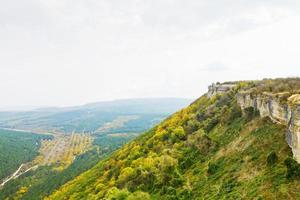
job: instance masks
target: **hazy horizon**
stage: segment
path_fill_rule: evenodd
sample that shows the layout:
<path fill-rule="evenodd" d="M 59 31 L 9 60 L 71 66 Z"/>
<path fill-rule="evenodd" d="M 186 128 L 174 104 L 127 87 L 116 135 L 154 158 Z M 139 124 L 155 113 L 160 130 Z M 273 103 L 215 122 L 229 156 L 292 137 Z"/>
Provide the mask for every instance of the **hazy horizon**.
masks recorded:
<path fill-rule="evenodd" d="M 124 98 L 108 100 L 101 101 L 101 100 L 94 102 L 89 102 L 81 104 L 71 105 L 48 106 L 50 105 L 39 106 L 27 105 L 22 106 L 2 107 L 0 107 L 0 112 L 12 112 L 33 111 L 41 109 L 54 108 L 52 109 L 59 108 L 57 109 L 64 108 L 68 108 L 85 106 L 100 103 L 115 102 L 122 101 L 126 101 L 145 100 L 145 101 L 152 100 L 180 100 L 191 101 L 191 102 L 195 100 L 194 98 L 189 98 L 171 97 L 151 97 L 147 98 Z"/>
<path fill-rule="evenodd" d="M 76 1 L 66 0 L 57 1 L 37 0 L 13 0 L 0 2 L 0 89 L 1 93 L 0 110 L 12 108 L 31 107 L 56 107 L 82 105 L 87 103 L 119 99 L 142 98 L 159 98 L 170 97 L 194 99 L 206 92 L 207 86 L 213 82 L 299 76 L 300 26 L 300 2 L 295 0 L 284 1 L 270 0 L 239 1 L 177 0 L 160 1 L 132 0 L 127 1 L 115 0 L 80 0 Z"/>

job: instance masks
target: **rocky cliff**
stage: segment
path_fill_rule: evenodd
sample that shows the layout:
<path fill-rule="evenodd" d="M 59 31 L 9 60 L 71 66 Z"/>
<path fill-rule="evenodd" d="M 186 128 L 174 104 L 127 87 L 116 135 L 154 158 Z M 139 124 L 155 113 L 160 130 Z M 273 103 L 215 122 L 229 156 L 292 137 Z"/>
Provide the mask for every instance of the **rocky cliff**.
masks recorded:
<path fill-rule="evenodd" d="M 208 91 L 207 94 L 208 98 L 210 98 L 215 95 L 217 94 L 221 94 L 228 91 L 236 85 L 234 84 L 229 84 L 231 83 L 226 84 L 214 83 L 208 87 Z"/>
<path fill-rule="evenodd" d="M 274 94 L 268 93 L 258 94 L 252 93 L 248 91 L 244 91 L 237 94 L 237 100 L 242 109 L 249 107 L 254 107 L 254 109 L 259 111 L 261 117 L 269 117 L 273 121 L 280 124 L 287 126 L 286 140 L 288 144 L 291 148 L 293 153 L 294 159 L 300 164 L 300 94 L 291 95 L 288 93 L 282 93 Z"/>

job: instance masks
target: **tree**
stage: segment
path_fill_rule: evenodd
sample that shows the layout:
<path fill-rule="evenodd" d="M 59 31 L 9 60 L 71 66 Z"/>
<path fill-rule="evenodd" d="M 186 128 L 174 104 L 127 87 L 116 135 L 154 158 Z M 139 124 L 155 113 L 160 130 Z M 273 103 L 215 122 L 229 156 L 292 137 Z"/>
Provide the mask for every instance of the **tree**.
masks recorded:
<path fill-rule="evenodd" d="M 133 178 L 136 174 L 136 173 L 135 169 L 134 169 L 130 167 L 127 167 L 122 170 L 120 175 L 119 176 L 117 181 L 119 185 L 120 184 L 123 185 L 128 181 Z"/>
<path fill-rule="evenodd" d="M 127 190 L 123 189 L 125 190 L 119 190 L 118 188 L 114 187 L 110 189 L 107 194 L 105 199 L 110 200 L 126 200 L 129 194 L 130 194 Z"/>
<path fill-rule="evenodd" d="M 181 127 L 183 126 L 178 126 L 180 127 L 177 127 L 173 130 L 171 136 L 172 134 L 172 139 L 173 141 L 177 141 L 178 139 L 181 140 L 185 138 L 185 132 L 183 128 Z"/>
<path fill-rule="evenodd" d="M 139 191 L 137 191 L 129 195 L 127 199 L 125 200 L 149 200 L 151 199 L 149 194 L 145 192 Z"/>

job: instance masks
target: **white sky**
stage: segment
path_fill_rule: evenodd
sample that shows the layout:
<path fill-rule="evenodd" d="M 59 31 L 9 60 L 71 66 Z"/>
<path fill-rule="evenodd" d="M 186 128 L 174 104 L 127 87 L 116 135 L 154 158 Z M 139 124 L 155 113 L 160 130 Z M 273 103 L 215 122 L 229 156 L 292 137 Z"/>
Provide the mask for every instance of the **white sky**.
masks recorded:
<path fill-rule="evenodd" d="M 211 82 L 219 81 L 294 76 L 300 76 L 300 0 L 294 0 L 174 0 L 25 0 L 0 0 L 0 108 L 27 106 L 52 106 L 75 105 L 90 102 L 123 98 L 150 97 L 177 97 L 194 98 L 200 96 Z"/>

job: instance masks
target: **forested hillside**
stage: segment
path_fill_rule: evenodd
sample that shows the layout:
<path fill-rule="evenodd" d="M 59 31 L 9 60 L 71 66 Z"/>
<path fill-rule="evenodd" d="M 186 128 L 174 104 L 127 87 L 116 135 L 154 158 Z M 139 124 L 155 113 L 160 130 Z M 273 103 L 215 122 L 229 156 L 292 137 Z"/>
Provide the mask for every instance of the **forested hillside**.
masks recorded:
<path fill-rule="evenodd" d="M 0 180 L 4 178 L 13 172 L 17 170 L 17 169 L 22 163 L 27 162 L 31 160 L 38 155 L 38 151 L 40 146 L 41 139 L 49 139 L 53 137 L 46 135 L 37 134 L 26 132 L 22 132 L 6 130 L 0 129 Z"/>
<path fill-rule="evenodd" d="M 22 166 L 18 177 L 5 182 L 5 185 L 0 187 L 0 199 L 21 199 L 38 200 L 49 195 L 56 189 L 92 167 L 101 160 L 120 147 L 137 136 L 144 131 L 158 123 L 172 113 L 188 104 L 189 100 L 185 99 L 167 99 L 133 99 L 104 102 L 89 104 L 83 106 L 63 108 L 50 108 L 42 109 L 26 112 L 0 112 L 0 127 L 13 128 L 31 130 L 44 133 L 49 132 L 53 135 L 50 140 L 44 140 L 41 142 L 27 141 L 32 135 L 36 137 L 38 135 L 28 134 L 26 138 L 20 132 L 20 138 L 13 134 L 5 135 L 11 139 L 7 143 L 6 138 L 0 141 L 0 147 L 1 169 L 5 176 L 3 177 L 12 176 L 21 164 L 26 161 L 26 165 Z M 1 146 L 1 142 L 5 143 L 10 146 Z M 10 156 L 16 159 L 9 159 Z"/>
<path fill-rule="evenodd" d="M 160 124 L 133 141 L 129 143 L 105 160 L 101 161 L 97 165 L 66 184 L 46 199 L 60 200 L 65 199 L 152 199 L 162 200 L 167 199 L 300 199 L 300 166 L 292 157 L 291 149 L 285 140 L 286 127 L 272 122 L 268 117 L 262 118 L 259 112 L 252 107 L 248 107 L 242 111 L 237 102 L 237 93 L 241 90 L 253 90 L 258 93 L 267 92 L 284 92 L 295 93 L 299 88 L 300 79 L 279 79 L 249 82 L 235 82 L 236 86 L 230 91 L 208 98 L 205 94 L 187 108 L 180 111 L 170 117 Z"/>

